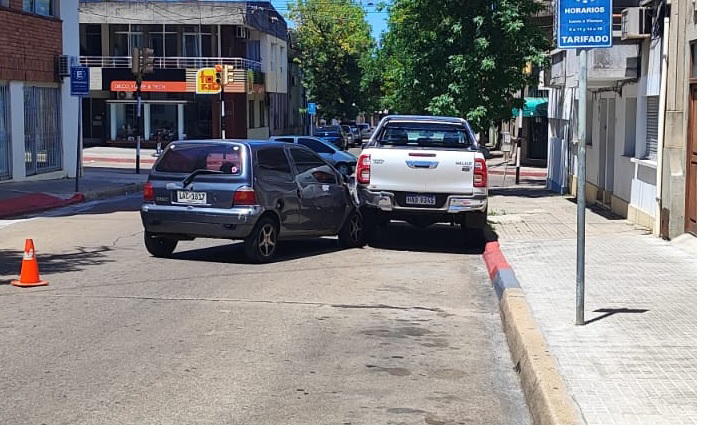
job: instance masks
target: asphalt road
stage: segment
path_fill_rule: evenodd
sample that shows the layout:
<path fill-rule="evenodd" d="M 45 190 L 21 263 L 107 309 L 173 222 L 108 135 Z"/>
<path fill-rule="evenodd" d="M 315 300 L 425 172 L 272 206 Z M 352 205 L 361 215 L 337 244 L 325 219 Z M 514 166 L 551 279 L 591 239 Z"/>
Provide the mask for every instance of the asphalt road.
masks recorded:
<path fill-rule="evenodd" d="M 0 381 L 0 423 L 104 424 L 141 423 L 240 424 L 432 424 L 455 423 L 484 424 L 522 424 L 531 422 L 505 342 L 496 302 L 478 247 L 469 247 L 452 228 L 438 226 L 420 230 L 402 225 L 390 225 L 377 247 L 339 251 L 335 239 L 320 239 L 284 244 L 279 262 L 267 265 L 246 265 L 241 244 L 207 239 L 181 243 L 172 259 L 154 259 L 143 249 L 138 196 L 115 201 L 82 205 L 23 221 L 0 221 Z M 48 287 L 25 289 L 7 285 L 19 272 L 25 237 L 34 239 L 42 278 L 50 282 Z"/>

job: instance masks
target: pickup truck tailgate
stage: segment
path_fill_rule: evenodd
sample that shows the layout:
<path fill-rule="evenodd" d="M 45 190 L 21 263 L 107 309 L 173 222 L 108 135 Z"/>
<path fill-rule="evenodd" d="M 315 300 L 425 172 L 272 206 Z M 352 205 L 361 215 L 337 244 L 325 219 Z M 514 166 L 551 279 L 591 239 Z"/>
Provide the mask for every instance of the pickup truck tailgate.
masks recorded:
<path fill-rule="evenodd" d="M 368 186 L 370 190 L 404 191 L 408 188 L 434 193 L 465 194 L 472 194 L 475 156 L 475 151 L 459 150 L 438 150 L 395 148 L 373 148 L 364 150 L 363 154 L 370 154 L 370 182 Z"/>

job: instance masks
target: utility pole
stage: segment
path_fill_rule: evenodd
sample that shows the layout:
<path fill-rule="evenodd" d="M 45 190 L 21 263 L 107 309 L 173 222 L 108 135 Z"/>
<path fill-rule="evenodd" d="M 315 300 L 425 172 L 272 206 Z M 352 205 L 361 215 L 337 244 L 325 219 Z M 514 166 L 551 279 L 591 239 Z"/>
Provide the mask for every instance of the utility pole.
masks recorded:
<path fill-rule="evenodd" d="M 576 276 L 576 325 L 584 325 L 585 268 L 585 207 L 586 199 L 585 195 L 586 177 L 586 169 L 585 165 L 586 157 L 586 152 L 587 82 L 587 49 L 578 49 L 579 53 L 579 62 L 578 85 L 579 92 L 578 115 L 578 127 L 577 132 L 578 136 L 577 147 L 577 249 Z"/>
<path fill-rule="evenodd" d="M 516 162 L 515 179 L 515 183 L 517 186 L 520 182 L 520 174 L 521 152 L 521 146 L 523 135 L 523 108 L 525 104 L 525 88 L 521 88 L 521 99 L 524 103 L 524 105 L 519 110 L 518 124 L 518 128 L 516 142 Z"/>
<path fill-rule="evenodd" d="M 215 81 L 220 87 L 219 97 L 220 101 L 220 123 L 221 139 L 226 139 L 226 131 L 225 120 L 226 116 L 225 111 L 225 106 L 224 91 L 226 86 L 233 80 L 234 70 L 232 65 L 221 65 L 219 64 L 215 66 Z"/>
<path fill-rule="evenodd" d="M 136 83 L 137 105 L 136 124 L 137 134 L 136 157 L 136 173 L 140 175 L 140 155 L 142 131 L 141 126 L 141 89 L 143 77 L 146 74 L 153 73 L 153 49 L 134 47 L 132 50 L 132 72 L 135 76 Z"/>

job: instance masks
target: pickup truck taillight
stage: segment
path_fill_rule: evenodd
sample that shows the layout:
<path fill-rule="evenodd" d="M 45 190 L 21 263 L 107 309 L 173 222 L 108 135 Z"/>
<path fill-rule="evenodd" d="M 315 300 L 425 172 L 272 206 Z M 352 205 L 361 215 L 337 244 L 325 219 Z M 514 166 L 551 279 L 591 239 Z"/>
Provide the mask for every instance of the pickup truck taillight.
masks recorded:
<path fill-rule="evenodd" d="M 356 169 L 356 179 L 358 183 L 369 184 L 370 180 L 370 169 L 371 159 L 370 154 L 363 154 L 359 157 Z"/>
<path fill-rule="evenodd" d="M 476 187 L 487 187 L 487 182 L 488 172 L 486 162 L 483 158 L 477 158 L 474 163 L 473 186 Z"/>

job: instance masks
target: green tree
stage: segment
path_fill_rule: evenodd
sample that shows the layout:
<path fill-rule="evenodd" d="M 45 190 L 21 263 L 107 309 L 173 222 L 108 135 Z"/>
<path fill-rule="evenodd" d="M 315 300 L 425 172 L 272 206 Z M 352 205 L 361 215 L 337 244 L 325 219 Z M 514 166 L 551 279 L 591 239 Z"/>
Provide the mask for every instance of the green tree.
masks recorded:
<path fill-rule="evenodd" d="M 526 85 L 533 84 L 537 76 L 524 73 L 527 64 L 542 66 L 546 63 L 547 54 L 552 42 L 531 18 L 542 8 L 533 0 L 401 0 L 396 0 L 389 8 L 388 30 L 382 40 L 383 55 L 384 101 L 391 110 L 404 113 L 459 116 L 468 119 L 477 131 L 486 130 L 491 124 L 511 117 L 511 108 L 520 106 L 522 101 L 512 95 Z"/>
<path fill-rule="evenodd" d="M 370 31 L 370 27 L 365 18 L 365 12 L 361 5 L 352 0 L 298 0 L 289 6 L 289 18 L 294 22 L 296 37 L 301 53 L 299 59 L 303 72 L 303 82 L 311 100 L 318 104 L 319 114 L 322 118 L 330 119 L 335 117 L 354 119 L 357 113 L 362 111 L 370 105 L 366 95 L 369 85 L 363 83 L 364 67 L 372 62 L 371 57 L 374 44 Z"/>

